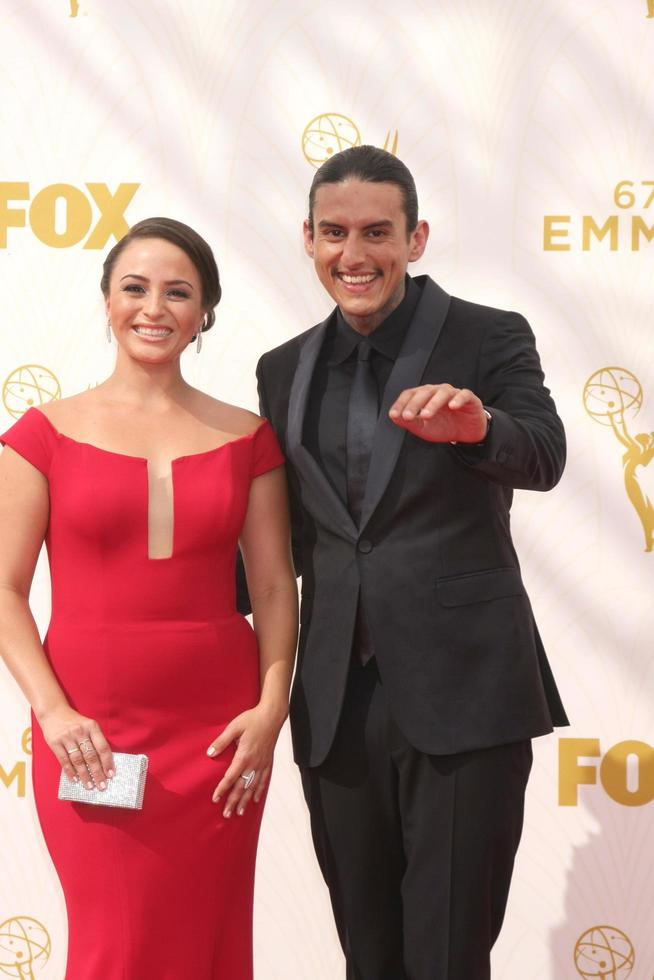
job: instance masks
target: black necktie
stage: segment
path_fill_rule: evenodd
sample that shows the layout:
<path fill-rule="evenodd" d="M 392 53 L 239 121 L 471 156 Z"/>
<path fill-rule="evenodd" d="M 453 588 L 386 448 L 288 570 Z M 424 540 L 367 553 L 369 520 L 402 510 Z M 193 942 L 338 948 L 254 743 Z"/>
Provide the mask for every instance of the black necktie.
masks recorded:
<path fill-rule="evenodd" d="M 378 388 L 370 360 L 371 348 L 367 340 L 363 340 L 358 343 L 356 369 L 351 389 L 348 408 L 346 447 L 347 457 L 347 485 L 349 510 L 358 526 L 360 521 L 371 452 L 378 415 Z M 361 601 L 359 602 L 355 629 L 354 648 L 361 663 L 365 664 L 374 654 L 371 638 Z"/>
<path fill-rule="evenodd" d="M 349 511 L 358 525 L 360 521 L 361 513 L 371 452 L 378 415 L 378 390 L 370 359 L 371 349 L 369 342 L 363 339 L 357 346 L 357 363 L 349 399 L 346 442 L 347 462 L 347 486 Z"/>

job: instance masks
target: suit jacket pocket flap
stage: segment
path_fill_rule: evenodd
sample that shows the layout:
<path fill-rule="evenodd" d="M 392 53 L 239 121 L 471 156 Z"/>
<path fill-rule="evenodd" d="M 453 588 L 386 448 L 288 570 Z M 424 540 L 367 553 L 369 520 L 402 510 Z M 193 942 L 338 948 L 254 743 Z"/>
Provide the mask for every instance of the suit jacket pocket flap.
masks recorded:
<path fill-rule="evenodd" d="M 516 595 L 524 594 L 525 590 L 518 570 L 511 567 L 503 567 L 441 579 L 437 580 L 437 592 L 441 604 L 448 607 L 462 605 Z"/>

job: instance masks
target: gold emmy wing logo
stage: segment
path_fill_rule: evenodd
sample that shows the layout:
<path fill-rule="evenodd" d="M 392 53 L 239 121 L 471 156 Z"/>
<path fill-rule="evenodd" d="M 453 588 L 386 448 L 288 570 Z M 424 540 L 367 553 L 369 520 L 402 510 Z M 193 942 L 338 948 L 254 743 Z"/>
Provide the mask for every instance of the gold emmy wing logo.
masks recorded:
<path fill-rule="evenodd" d="M 305 128 L 302 138 L 302 147 L 304 155 L 308 162 L 317 169 L 333 154 L 352 147 L 361 145 L 361 135 L 355 122 L 348 117 L 338 113 L 324 113 L 311 120 Z M 398 138 L 398 133 L 396 129 L 392 138 L 390 129 L 386 135 L 383 148 L 393 154 L 397 152 Z"/>
<path fill-rule="evenodd" d="M 635 950 L 629 938 L 620 930 L 611 926 L 602 925 L 594 927 L 584 932 L 577 942 L 574 951 L 574 962 L 579 975 L 586 980 L 627 980 L 635 963 Z"/>
<path fill-rule="evenodd" d="M 79 10 L 79 2 L 76 0 L 70 0 L 70 12 L 69 17 L 73 18 L 77 17 Z"/>
<path fill-rule="evenodd" d="M 51 952 L 51 940 L 46 928 L 34 918 L 27 916 L 21 916 L 8 919 L 0 924 L 0 974 L 24 980 L 35 980 L 34 966 L 43 967 L 48 960 Z"/>
<path fill-rule="evenodd" d="M 654 0 L 647 0 L 647 18 L 654 18 Z"/>
<path fill-rule="evenodd" d="M 61 386 L 55 375 L 47 368 L 40 365 L 28 364 L 15 369 L 5 380 L 2 391 L 2 397 L 5 408 L 13 418 L 19 418 L 31 407 L 61 398 Z"/>
<path fill-rule="evenodd" d="M 594 421 L 611 428 L 615 437 L 625 450 L 622 457 L 624 482 L 627 495 L 639 518 L 644 532 L 646 552 L 651 552 L 653 548 L 654 528 L 654 504 L 647 483 L 649 475 L 647 469 L 654 456 L 654 432 L 631 434 L 628 427 L 640 410 L 643 400 L 643 394 L 640 382 L 630 371 L 620 367 L 607 367 L 596 371 L 584 385 L 583 398 L 585 410 Z"/>

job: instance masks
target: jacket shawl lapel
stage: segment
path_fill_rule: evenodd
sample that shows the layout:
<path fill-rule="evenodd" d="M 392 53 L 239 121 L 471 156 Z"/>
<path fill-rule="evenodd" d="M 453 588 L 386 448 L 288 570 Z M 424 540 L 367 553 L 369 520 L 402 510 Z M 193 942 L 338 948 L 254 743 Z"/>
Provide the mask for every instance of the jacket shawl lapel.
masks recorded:
<path fill-rule="evenodd" d="M 395 425 L 387 415 L 391 406 L 403 390 L 417 386 L 420 382 L 439 336 L 450 305 L 450 296 L 426 275 L 421 297 L 410 324 L 399 354 L 385 388 L 373 445 L 361 516 L 360 533 L 365 528 L 384 494 L 390 480 L 406 435 L 406 430 Z"/>
<path fill-rule="evenodd" d="M 303 426 L 314 368 L 332 315 L 314 328 L 303 345 L 291 388 L 289 399 L 287 433 L 287 455 L 301 476 L 304 484 L 302 491 L 303 503 L 318 522 L 336 528 L 346 537 L 356 541 L 358 535 L 356 526 L 345 505 L 312 455 L 302 443 Z"/>

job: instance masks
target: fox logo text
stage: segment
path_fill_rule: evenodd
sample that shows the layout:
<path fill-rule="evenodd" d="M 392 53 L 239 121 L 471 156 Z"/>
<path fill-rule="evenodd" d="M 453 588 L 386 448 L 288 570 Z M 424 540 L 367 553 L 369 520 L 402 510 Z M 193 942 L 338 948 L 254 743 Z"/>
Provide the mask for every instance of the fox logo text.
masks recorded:
<path fill-rule="evenodd" d="M 564 738 L 559 740 L 559 806 L 578 806 L 579 786 L 599 786 L 615 803 L 632 807 L 646 805 L 654 800 L 654 748 L 643 741 L 628 740 L 617 743 L 602 755 L 599 738 Z"/>
<path fill-rule="evenodd" d="M 68 183 L 55 183 L 42 188 L 33 197 L 29 182 L 0 182 L 0 248 L 7 248 L 8 229 L 23 229 L 29 226 L 34 234 L 44 245 L 54 248 L 70 248 L 85 239 L 84 249 L 103 249 L 112 236 L 118 241 L 128 232 L 129 228 L 124 213 L 141 184 L 135 183 L 121 183 L 113 194 L 105 183 L 89 182 L 85 184 L 86 191 Z"/>

